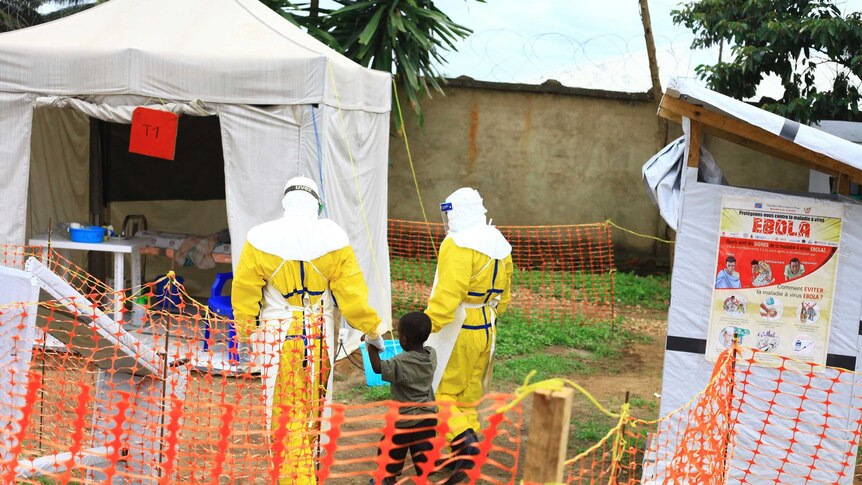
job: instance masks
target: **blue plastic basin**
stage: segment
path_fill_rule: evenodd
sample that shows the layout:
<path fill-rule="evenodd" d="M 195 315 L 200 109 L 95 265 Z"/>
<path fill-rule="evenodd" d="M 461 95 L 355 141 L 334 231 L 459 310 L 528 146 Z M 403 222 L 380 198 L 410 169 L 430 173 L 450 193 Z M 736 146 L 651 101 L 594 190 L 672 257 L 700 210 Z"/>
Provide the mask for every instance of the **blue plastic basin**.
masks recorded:
<path fill-rule="evenodd" d="M 96 226 L 84 226 L 80 228 L 69 228 L 70 239 L 75 242 L 88 243 L 100 243 L 104 241 L 105 232 L 105 228 Z"/>
<path fill-rule="evenodd" d="M 362 354 L 364 370 L 365 370 L 366 384 L 370 387 L 388 385 L 388 382 L 383 381 L 381 375 L 376 373 L 372 370 L 370 361 L 364 341 L 360 345 Z M 380 356 L 381 360 L 389 359 L 399 354 L 403 351 L 398 340 L 384 340 L 385 346 L 384 351 L 380 352 Z"/>

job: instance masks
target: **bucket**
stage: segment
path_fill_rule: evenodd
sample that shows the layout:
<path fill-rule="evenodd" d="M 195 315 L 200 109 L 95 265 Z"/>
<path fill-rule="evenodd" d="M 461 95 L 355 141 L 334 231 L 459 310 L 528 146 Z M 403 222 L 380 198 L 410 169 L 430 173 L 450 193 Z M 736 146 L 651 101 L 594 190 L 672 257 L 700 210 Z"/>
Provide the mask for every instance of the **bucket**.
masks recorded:
<path fill-rule="evenodd" d="M 372 368 L 366 347 L 366 345 L 363 341 L 360 345 L 365 373 L 366 383 L 369 387 L 388 385 L 388 382 L 383 381 L 381 375 L 374 372 Z M 380 359 L 385 360 L 389 359 L 399 354 L 403 351 L 398 340 L 384 340 L 384 351 L 380 352 Z"/>

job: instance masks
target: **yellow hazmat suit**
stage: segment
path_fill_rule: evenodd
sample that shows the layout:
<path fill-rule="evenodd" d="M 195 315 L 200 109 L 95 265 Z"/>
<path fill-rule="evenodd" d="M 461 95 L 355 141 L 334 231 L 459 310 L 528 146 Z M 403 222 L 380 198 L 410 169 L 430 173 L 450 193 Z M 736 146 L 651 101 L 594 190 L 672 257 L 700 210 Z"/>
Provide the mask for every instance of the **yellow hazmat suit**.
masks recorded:
<path fill-rule="evenodd" d="M 337 306 L 350 325 L 372 337 L 378 337 L 376 331 L 380 321 L 378 314 L 368 304 L 368 291 L 360 267 L 343 231 L 330 220 L 317 220 L 317 208 L 310 216 L 306 192 L 299 190 L 285 196 L 285 218 L 257 226 L 250 231 L 234 275 L 232 301 L 238 336 L 244 340 L 251 340 L 266 386 L 270 429 L 274 437 L 279 428 L 282 410 L 288 411 L 284 441 L 273 446 L 283 449 L 280 484 L 315 485 L 315 446 L 318 434 L 316 421 L 322 413 L 331 363 L 329 351 L 334 343 L 333 304 Z M 294 178 L 287 186 L 299 184 L 317 190 L 311 180 Z M 293 211 L 298 211 L 305 217 L 294 217 Z"/>
<path fill-rule="evenodd" d="M 443 362 L 448 350 L 438 348 L 438 369 L 443 369 L 435 392 L 438 402 L 462 403 L 453 409 L 453 416 L 450 420 L 447 438 L 450 442 L 468 430 L 478 431 L 480 427 L 476 403 L 483 395 L 483 379 L 493 354 L 496 318 L 505 311 L 511 297 L 511 282 L 513 270 L 511 247 L 497 229 L 485 223 L 485 211 L 477 192 L 471 189 L 460 189 L 447 199 L 452 208 L 448 217 L 449 233 L 440 248 L 435 285 L 425 313 L 432 319 L 432 332 L 439 333 L 447 326 L 460 327 L 451 350 L 448 362 Z M 436 338 L 428 341 L 439 342 Z"/>
<path fill-rule="evenodd" d="M 437 272 L 437 283 L 426 312 L 432 320 L 432 332 L 438 332 L 445 325 L 453 322 L 457 308 L 463 304 L 465 311 L 464 321 L 436 392 L 438 402 L 455 402 L 464 404 L 453 409 L 454 414 L 449 423 L 450 430 L 446 436 L 449 441 L 468 429 L 479 430 L 480 425 L 475 404 L 483 395 L 482 379 L 490 361 L 495 330 L 493 324 L 497 316 L 504 312 L 511 298 L 510 290 L 513 267 L 511 256 L 506 256 L 503 260 L 494 259 L 473 249 L 458 247 L 452 238 L 446 238 L 441 246 Z M 491 304 L 499 294 L 499 299 L 496 308 Z"/>

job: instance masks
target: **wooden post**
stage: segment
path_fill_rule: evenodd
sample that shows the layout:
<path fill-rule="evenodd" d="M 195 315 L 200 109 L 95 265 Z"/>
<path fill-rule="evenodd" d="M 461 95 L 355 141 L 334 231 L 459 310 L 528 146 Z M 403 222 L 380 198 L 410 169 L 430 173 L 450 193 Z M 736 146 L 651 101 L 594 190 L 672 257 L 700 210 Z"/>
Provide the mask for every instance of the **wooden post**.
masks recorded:
<path fill-rule="evenodd" d="M 533 407 L 528 438 L 523 479 L 528 484 L 562 483 L 565 458 L 567 449 L 574 390 L 570 388 L 565 388 L 559 391 L 538 390 L 533 394 Z"/>
<path fill-rule="evenodd" d="M 690 120 L 690 137 L 689 154 L 687 164 L 690 167 L 698 168 L 700 159 L 700 148 L 702 143 L 703 133 L 702 124 L 699 122 L 694 120 Z"/>
<path fill-rule="evenodd" d="M 625 396 L 625 404 L 629 404 L 630 400 L 630 391 L 626 391 Z M 621 427 L 621 435 L 625 440 L 625 422 Z"/>
<path fill-rule="evenodd" d="M 640 7 L 640 11 L 645 38 L 652 86 L 652 92 L 654 100 L 658 102 L 661 96 L 662 92 L 659 75 L 659 71 L 653 34 L 651 26 L 651 20 L 647 0 L 639 0 Z"/>
<path fill-rule="evenodd" d="M 656 103 L 660 103 L 662 95 L 662 88 L 660 82 L 659 69 L 657 61 L 656 49 L 648 4 L 648 0 L 639 0 L 640 12 L 644 34 L 652 86 L 651 90 L 653 99 Z M 657 144 L 656 151 L 660 150 L 668 144 L 669 124 L 668 120 L 658 116 Z M 656 260 L 658 260 L 662 242 L 657 241 L 653 241 L 653 250 Z M 658 223 L 657 236 L 662 237 L 661 230 L 664 224 Z M 659 223 L 663 219 L 659 215 Z"/>
<path fill-rule="evenodd" d="M 842 195 L 850 195 L 850 178 L 847 174 L 843 173 L 839 173 L 837 177 L 836 189 L 836 193 Z"/>

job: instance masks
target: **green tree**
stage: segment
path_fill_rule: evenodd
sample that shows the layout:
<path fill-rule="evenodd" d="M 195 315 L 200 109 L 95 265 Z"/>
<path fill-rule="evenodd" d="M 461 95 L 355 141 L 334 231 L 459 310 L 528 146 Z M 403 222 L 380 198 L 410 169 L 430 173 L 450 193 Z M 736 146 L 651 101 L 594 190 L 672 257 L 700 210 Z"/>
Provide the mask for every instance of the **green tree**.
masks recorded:
<path fill-rule="evenodd" d="M 395 74 L 420 122 L 423 121 L 420 100 L 434 90 L 441 92 L 444 81 L 437 68 L 445 63 L 444 52 L 456 49 L 455 43 L 471 34 L 472 30 L 455 22 L 435 5 L 434 0 L 335 0 L 341 7 L 334 10 L 318 9 L 316 5 L 298 4 L 284 0 L 264 0 L 265 4 L 297 24 L 307 29 L 310 34 L 363 66 Z M 316 15 L 310 14 L 313 8 Z M 486 0 L 475 0 L 482 3 Z"/>
<path fill-rule="evenodd" d="M 433 89 L 442 93 L 442 85 L 445 81 L 438 71 L 438 67 L 446 62 L 443 53 L 448 50 L 456 50 L 455 42 L 472 34 L 472 30 L 456 23 L 436 6 L 432 0 L 388 0 L 368 1 L 336 0 L 342 7 L 324 18 L 324 26 L 335 38 L 345 55 L 367 67 L 387 72 L 394 72 L 421 124 L 423 120 L 420 100 Z"/>
<path fill-rule="evenodd" d="M 42 15 L 37 10 L 40 5 L 45 2 L 33 0 L 7 0 L 0 3 L 0 32 L 5 32 L 26 27 L 40 23 Z"/>
<path fill-rule="evenodd" d="M 707 81 L 710 88 L 739 99 L 754 97 L 757 86 L 766 75 L 774 74 L 779 77 L 784 88 L 782 99 L 764 98 L 761 102 L 762 108 L 804 123 L 811 123 L 826 119 L 862 121 L 859 109 L 862 71 L 862 14 L 857 12 L 843 15 L 835 2 L 828 0 L 703 0 L 689 3 L 672 12 L 674 23 L 686 26 L 696 34 L 692 48 L 702 48 L 730 46 L 731 54 L 728 61 L 721 59 L 714 65 L 701 65 L 696 68 L 698 75 Z M 822 91 L 815 86 L 815 71 L 829 67 L 834 76 L 830 88 Z"/>
<path fill-rule="evenodd" d="M 330 14 L 332 10 L 326 9 L 320 9 L 317 2 L 313 0 L 311 4 L 296 3 L 286 0 L 259 0 L 266 6 L 291 22 L 304 29 L 311 35 L 336 50 L 340 51 L 341 49 L 335 38 L 328 32 L 324 28 L 321 20 Z"/>
<path fill-rule="evenodd" d="M 0 33 L 19 29 L 35 25 L 81 11 L 101 2 L 90 0 L 0 0 Z M 57 8 L 50 12 L 44 14 L 39 11 L 42 5 L 54 4 Z"/>

